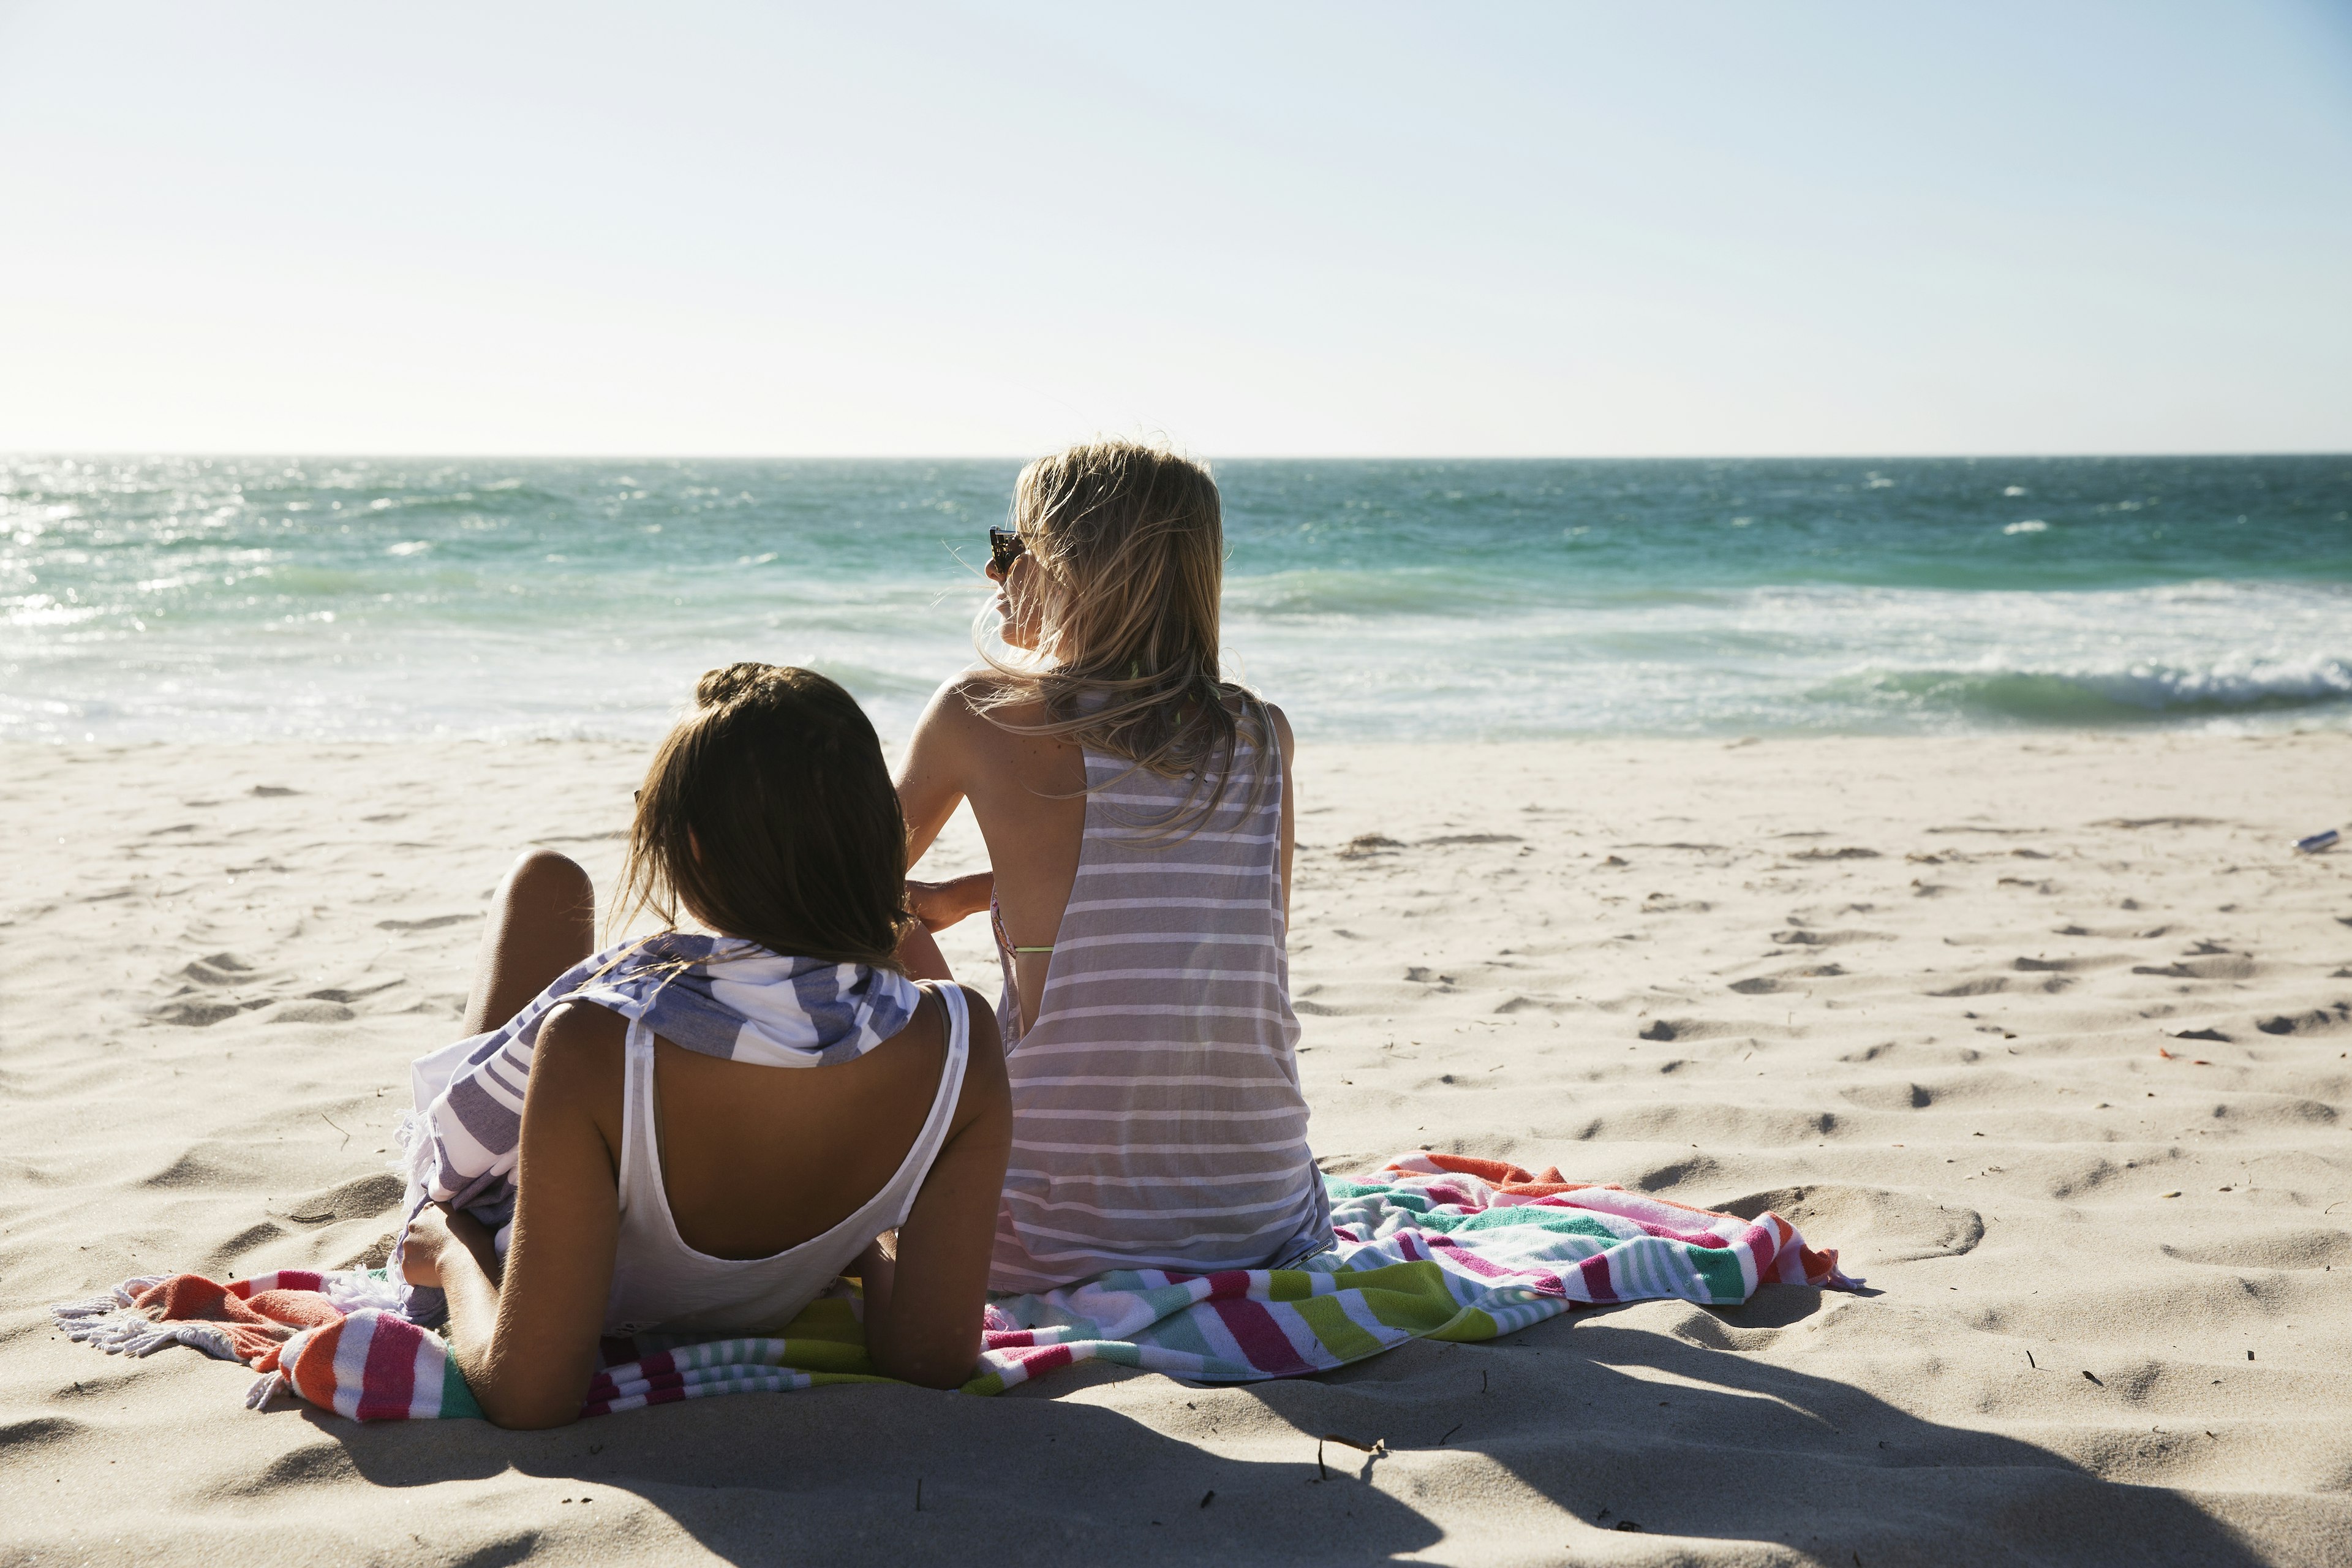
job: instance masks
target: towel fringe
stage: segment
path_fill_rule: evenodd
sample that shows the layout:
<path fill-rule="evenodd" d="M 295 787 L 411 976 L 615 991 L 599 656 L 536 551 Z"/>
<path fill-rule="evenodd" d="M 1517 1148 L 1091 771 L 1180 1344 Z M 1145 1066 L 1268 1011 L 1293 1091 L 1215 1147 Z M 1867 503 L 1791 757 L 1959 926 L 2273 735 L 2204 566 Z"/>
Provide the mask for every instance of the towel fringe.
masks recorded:
<path fill-rule="evenodd" d="M 287 1380 L 281 1372 L 271 1372 L 261 1376 L 249 1387 L 245 1397 L 246 1407 L 250 1410 L 261 1411 Z"/>
<path fill-rule="evenodd" d="M 389 1275 L 389 1270 L 356 1268 L 324 1274 L 322 1292 L 337 1310 L 346 1314 L 373 1308 L 397 1314 L 403 1302 L 399 1282 Z"/>
<path fill-rule="evenodd" d="M 124 1354 L 140 1359 L 173 1345 L 185 1345 L 216 1360 L 240 1361 L 223 1326 L 204 1321 L 156 1321 L 136 1310 L 109 1302 L 88 1301 L 62 1304 L 50 1309 L 60 1329 L 73 1341 L 92 1345 L 110 1354 Z"/>
<path fill-rule="evenodd" d="M 130 1278 L 113 1288 L 108 1295 L 76 1302 L 60 1303 L 51 1307 L 52 1314 L 61 1320 L 80 1319 L 108 1315 L 131 1307 L 138 1294 L 171 1277 L 166 1275 L 148 1275 Z"/>
<path fill-rule="evenodd" d="M 387 1168 L 404 1177 L 413 1191 L 427 1186 L 433 1169 L 435 1153 L 428 1123 L 415 1110 L 404 1114 L 393 1135 L 400 1153 L 386 1162 Z"/>

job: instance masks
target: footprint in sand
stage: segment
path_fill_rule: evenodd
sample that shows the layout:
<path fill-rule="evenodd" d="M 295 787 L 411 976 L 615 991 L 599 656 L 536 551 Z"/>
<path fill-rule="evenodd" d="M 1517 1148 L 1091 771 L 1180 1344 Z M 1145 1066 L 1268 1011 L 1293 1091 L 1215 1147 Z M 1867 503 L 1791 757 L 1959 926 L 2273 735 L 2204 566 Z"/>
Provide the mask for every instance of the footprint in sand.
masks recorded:
<path fill-rule="evenodd" d="M 2340 1027 L 2352 1019 L 2352 1004 L 2339 1001 L 2329 1006 L 2290 1016 L 2282 1015 L 2258 1021 L 2255 1026 L 2263 1033 L 2276 1036 L 2317 1033 Z"/>
<path fill-rule="evenodd" d="M 1770 941 L 1781 946 L 1801 946 L 1819 947 L 1846 944 L 1862 942 L 1896 941 L 1895 934 L 1856 930 L 1845 930 L 1822 931 L 1801 928 L 1791 928 L 1771 933 Z"/>
<path fill-rule="evenodd" d="M 2212 956 L 2188 959 L 2163 965 L 2134 965 L 2130 973 L 2170 978 L 2207 980 L 2241 980 L 2252 977 L 2257 968 L 2250 955 L 2240 953 L 2225 953 Z"/>
<path fill-rule="evenodd" d="M 1770 994 L 1787 988 L 1793 982 L 1843 977 L 1848 972 L 1835 963 L 1802 965 L 1771 976 L 1758 976 L 1731 983 L 1727 988 L 1741 994 Z"/>
<path fill-rule="evenodd" d="M 1510 996 L 1492 1010 L 1496 1015 L 1510 1015 L 1532 1011 L 1542 1011 L 1555 1013 L 1577 1010 L 1578 1004 L 1559 1000 L 1520 994 Z"/>
<path fill-rule="evenodd" d="M 405 921 L 395 919 L 376 921 L 376 929 L 384 931 L 409 931 L 436 929 L 483 918 L 479 910 Z"/>
<path fill-rule="evenodd" d="M 189 983 L 150 1011 L 148 1016 L 161 1022 L 183 1026 L 205 1027 L 277 1001 L 276 996 L 241 997 L 232 994 L 203 994 L 204 991 L 233 993 L 241 988 L 265 984 L 261 972 L 235 952 L 222 952 L 184 964 L 173 976 Z"/>
<path fill-rule="evenodd" d="M 1856 1085 L 1841 1091 L 1841 1099 L 1864 1109 L 1909 1111 L 1928 1109 L 1940 1098 L 1937 1091 L 1927 1085 L 1915 1082 L 1898 1086 L 1880 1083 Z"/>
<path fill-rule="evenodd" d="M 352 1008 L 333 1001 L 304 999 L 281 1003 L 270 1006 L 262 1016 L 264 1022 L 276 1024 L 295 1023 L 310 1024 L 348 1022 L 359 1016 Z"/>
<path fill-rule="evenodd" d="M 2129 963 L 2129 954 L 2095 954 L 2049 959 L 2038 956 L 2032 957 L 2019 956 L 2012 961 L 2011 969 L 2021 973 L 2042 973 L 2071 976 L 2081 972 L 2122 966 Z"/>
<path fill-rule="evenodd" d="M 403 984 L 405 977 L 396 975 L 373 985 L 322 988 L 305 994 L 309 1000 L 347 1004 L 359 1001 Z"/>
<path fill-rule="evenodd" d="M 1938 1204 L 1925 1195 L 1871 1186 L 1826 1184 L 1780 1188 L 1746 1194 L 1711 1206 L 1750 1220 L 1769 1210 L 1797 1226 L 1808 1237 L 1840 1246 L 1843 1265 L 1849 1268 L 1966 1255 L 1979 1245 L 1986 1231 L 1981 1215 L 1971 1207 Z"/>
<path fill-rule="evenodd" d="M 192 961 L 178 972 L 180 975 L 199 984 L 212 986 L 230 986 L 248 983 L 257 973 L 255 966 L 233 952 L 223 952 L 200 959 Z"/>
<path fill-rule="evenodd" d="M 152 1010 L 148 1016 L 160 1022 L 184 1026 L 205 1027 L 237 1016 L 247 1009 L 239 1005 L 226 1002 L 191 1000 L 167 1002 Z"/>
<path fill-rule="evenodd" d="M 1927 995 L 1937 998 L 1968 997 L 1998 994 L 2008 990 L 2010 982 L 2005 975 L 1990 975 L 1958 983 L 1949 987 L 1927 992 Z"/>
<path fill-rule="evenodd" d="M 2330 1269 L 2352 1261 L 2352 1237 L 2340 1230 L 2298 1227 L 2201 1244 L 2162 1245 L 2159 1249 L 2167 1256 L 2184 1262 L 2232 1269 Z"/>
<path fill-rule="evenodd" d="M 402 1200 L 405 1188 L 401 1177 L 387 1172 L 358 1177 L 269 1206 L 274 1216 L 303 1224 L 314 1225 L 375 1216 L 390 1211 Z"/>

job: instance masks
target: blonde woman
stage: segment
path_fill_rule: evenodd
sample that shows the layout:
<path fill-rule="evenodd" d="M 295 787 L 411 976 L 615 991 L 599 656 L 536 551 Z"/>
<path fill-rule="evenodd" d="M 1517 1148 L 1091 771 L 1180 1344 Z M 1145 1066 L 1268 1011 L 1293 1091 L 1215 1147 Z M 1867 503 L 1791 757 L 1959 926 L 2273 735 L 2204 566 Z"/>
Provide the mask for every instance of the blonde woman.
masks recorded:
<path fill-rule="evenodd" d="M 1329 1246 L 1329 1216 L 1297 1080 L 1285 939 L 1294 834 L 1290 729 L 1280 710 L 1221 677 L 1219 623 L 1223 550 L 1220 495 L 1204 467 L 1130 441 L 1101 441 L 1036 461 L 1019 477 L 1010 530 L 991 530 L 1003 651 L 940 689 L 918 726 L 898 773 L 912 863 L 927 850 L 960 801 L 969 800 L 987 844 L 992 872 L 912 889 L 914 911 L 933 931 L 985 910 L 996 937 L 1004 984 L 998 1010 L 1014 1107 L 1013 1144 L 996 1228 L 991 1289 L 1039 1291 L 1118 1268 L 1195 1272 L 1286 1265 Z M 933 946 L 919 934 L 908 952 L 911 969 L 947 978 Z"/>

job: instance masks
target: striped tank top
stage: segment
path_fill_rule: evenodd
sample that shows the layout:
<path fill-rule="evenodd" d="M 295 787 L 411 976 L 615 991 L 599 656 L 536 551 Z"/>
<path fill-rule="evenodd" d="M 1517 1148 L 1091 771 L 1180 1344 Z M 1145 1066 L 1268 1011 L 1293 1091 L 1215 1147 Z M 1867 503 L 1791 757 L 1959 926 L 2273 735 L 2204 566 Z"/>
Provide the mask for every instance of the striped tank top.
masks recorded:
<path fill-rule="evenodd" d="M 1330 1245 L 1329 1205 L 1307 1139 L 1307 1116 L 1294 1055 L 1300 1030 L 1289 999 L 1279 860 L 1279 754 L 1251 743 L 1246 721 L 1223 799 L 1198 830 L 1178 837 L 1153 829 L 1185 796 L 1187 785 L 1088 750 L 1085 754 L 1088 791 L 1080 864 L 1054 943 L 1034 1022 L 1024 1034 L 1011 955 L 998 937 L 1005 984 L 999 1012 L 1013 1106 L 1013 1144 L 998 1219 L 990 1289 L 1000 1291 L 1041 1291 L 1110 1269 L 1152 1268 L 1191 1273 L 1286 1266 Z M 1251 771 L 1264 763 L 1269 774 L 1252 803 Z"/>

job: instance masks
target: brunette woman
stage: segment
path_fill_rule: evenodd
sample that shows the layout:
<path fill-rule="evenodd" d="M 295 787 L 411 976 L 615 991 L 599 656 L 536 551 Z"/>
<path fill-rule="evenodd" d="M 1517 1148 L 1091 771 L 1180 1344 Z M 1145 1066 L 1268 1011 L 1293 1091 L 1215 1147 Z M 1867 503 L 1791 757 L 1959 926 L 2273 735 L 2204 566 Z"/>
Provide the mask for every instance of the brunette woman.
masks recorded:
<path fill-rule="evenodd" d="M 740 664 L 703 678 L 695 711 L 661 744 L 640 789 L 619 910 L 654 910 L 669 931 L 590 956 L 594 892 L 576 864 L 543 850 L 524 857 L 499 890 L 468 1008 L 475 1037 L 419 1061 L 419 1112 L 408 1132 L 420 1210 L 403 1237 L 397 1267 L 417 1292 L 444 1291 L 455 1358 L 486 1414 L 502 1426 L 554 1426 L 578 1415 L 604 1333 L 776 1331 L 846 1268 L 862 1276 L 868 1351 L 884 1373 L 940 1387 L 962 1383 L 977 1361 L 990 1253 L 1011 1123 L 994 1019 L 959 986 L 914 986 L 893 956 L 905 930 L 905 828 L 873 729 L 845 690 L 806 670 Z M 681 912 L 715 936 L 677 931 Z M 875 1242 L 897 1226 L 895 1260 Z"/>

